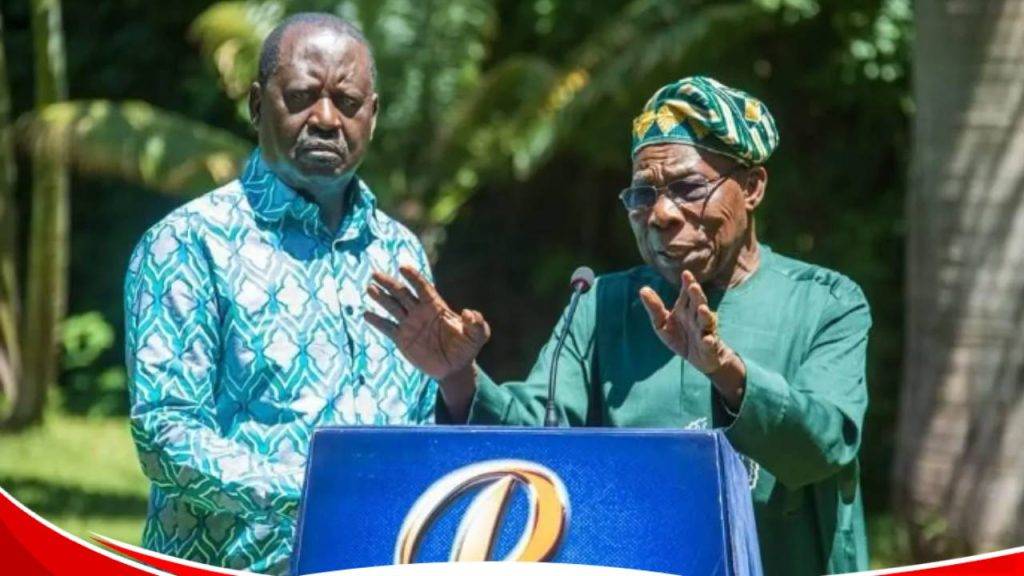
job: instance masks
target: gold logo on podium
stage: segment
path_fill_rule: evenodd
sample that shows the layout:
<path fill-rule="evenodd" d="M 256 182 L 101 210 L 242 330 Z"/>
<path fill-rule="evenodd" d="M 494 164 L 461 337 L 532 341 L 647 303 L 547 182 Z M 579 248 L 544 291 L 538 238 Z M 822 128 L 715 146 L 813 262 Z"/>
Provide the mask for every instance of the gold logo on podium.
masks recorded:
<path fill-rule="evenodd" d="M 525 490 L 528 501 L 528 517 L 519 540 L 504 560 L 521 561 L 545 561 L 557 551 L 566 528 L 569 512 L 568 496 L 562 482 L 554 472 L 538 464 L 520 460 L 493 460 L 474 464 L 451 472 L 430 486 L 413 505 L 403 523 L 396 543 L 395 564 L 413 563 L 421 542 L 435 521 L 463 494 L 483 485 L 468 507 L 459 525 L 451 550 L 450 561 L 492 561 L 493 549 L 501 531 L 503 520 L 516 486 Z"/>

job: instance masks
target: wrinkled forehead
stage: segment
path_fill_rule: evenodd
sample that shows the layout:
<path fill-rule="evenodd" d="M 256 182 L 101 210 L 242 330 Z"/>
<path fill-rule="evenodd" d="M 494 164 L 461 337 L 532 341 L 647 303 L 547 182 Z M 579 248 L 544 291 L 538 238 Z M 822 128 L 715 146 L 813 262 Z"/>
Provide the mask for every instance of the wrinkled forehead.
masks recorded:
<path fill-rule="evenodd" d="M 276 74 L 286 77 L 310 75 L 319 76 L 331 76 L 342 75 L 354 81 L 370 83 L 372 78 L 369 62 L 369 52 L 364 44 L 352 36 L 330 28 L 298 25 L 288 29 L 281 41 L 281 50 Z"/>
<path fill-rule="evenodd" d="M 646 146 L 637 151 L 633 158 L 632 173 L 632 181 L 637 182 L 656 182 L 684 177 L 691 174 L 705 174 L 714 173 L 715 169 L 708 161 L 702 151 L 690 145 L 678 143 L 665 143 Z"/>

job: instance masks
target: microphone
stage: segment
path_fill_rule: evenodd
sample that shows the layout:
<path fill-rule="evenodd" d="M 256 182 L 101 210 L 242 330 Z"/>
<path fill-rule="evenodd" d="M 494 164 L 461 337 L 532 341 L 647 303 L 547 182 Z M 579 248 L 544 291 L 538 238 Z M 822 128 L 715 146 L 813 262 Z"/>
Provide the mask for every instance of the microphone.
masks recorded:
<path fill-rule="evenodd" d="M 580 296 L 590 290 L 595 280 L 595 275 L 592 269 L 582 265 L 573 272 L 570 282 L 570 287 L 572 291 L 568 312 L 565 317 L 565 321 L 558 336 L 551 365 L 544 423 L 544 427 L 556 427 L 558 423 L 555 407 L 555 399 L 557 368 L 560 354 L 570 330 L 571 323 L 577 308 Z"/>

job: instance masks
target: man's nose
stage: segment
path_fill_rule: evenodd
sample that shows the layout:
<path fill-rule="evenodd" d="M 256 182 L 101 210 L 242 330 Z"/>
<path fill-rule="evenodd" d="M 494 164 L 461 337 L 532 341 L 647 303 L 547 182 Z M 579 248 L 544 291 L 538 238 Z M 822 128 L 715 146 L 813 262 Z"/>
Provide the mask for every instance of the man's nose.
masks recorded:
<path fill-rule="evenodd" d="M 680 208 L 663 194 L 659 194 L 649 213 L 648 220 L 648 224 L 653 227 L 661 229 L 665 229 L 682 225 L 685 221 L 685 217 Z"/>
<path fill-rule="evenodd" d="M 311 127 L 326 132 L 333 132 L 340 129 L 342 120 L 342 115 L 330 98 L 322 97 L 315 104 L 309 120 Z"/>

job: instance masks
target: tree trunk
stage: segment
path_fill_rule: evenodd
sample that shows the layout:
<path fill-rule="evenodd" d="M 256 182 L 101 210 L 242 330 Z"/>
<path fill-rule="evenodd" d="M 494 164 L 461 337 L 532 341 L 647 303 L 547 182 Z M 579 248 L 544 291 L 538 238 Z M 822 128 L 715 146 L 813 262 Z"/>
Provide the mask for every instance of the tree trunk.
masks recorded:
<path fill-rule="evenodd" d="M 69 214 L 68 176 L 65 159 L 52 151 L 56 147 L 44 148 L 41 143 L 33 146 L 32 155 L 33 189 L 26 291 L 26 303 L 23 348 L 23 376 L 19 393 L 20 400 L 11 412 L 9 425 L 18 426 L 37 421 L 41 416 L 47 390 L 56 380 L 58 373 L 57 344 L 58 330 L 66 308 L 67 243 Z M 65 73 L 65 57 L 59 0 L 32 0 L 32 29 L 34 41 L 37 109 L 66 98 Z"/>
<path fill-rule="evenodd" d="M 907 350 L 894 475 L 894 496 L 900 516 L 909 524 L 914 552 L 921 560 L 979 552 L 1024 544 L 1024 524 L 1019 520 L 1024 502 L 1024 331 L 1024 23 L 1024 0 L 931 0 L 915 2 L 917 37 L 914 86 L 917 104 L 914 139 L 915 151 L 908 200 Z"/>
<path fill-rule="evenodd" d="M 20 372 L 19 309 L 20 300 L 18 291 L 17 268 L 17 218 L 15 212 L 14 192 L 16 177 L 12 128 L 10 123 L 11 107 L 9 84 L 7 77 L 5 52 L 3 47 L 4 23 L 0 13 L 0 389 L 9 404 L 13 404 Z"/>

